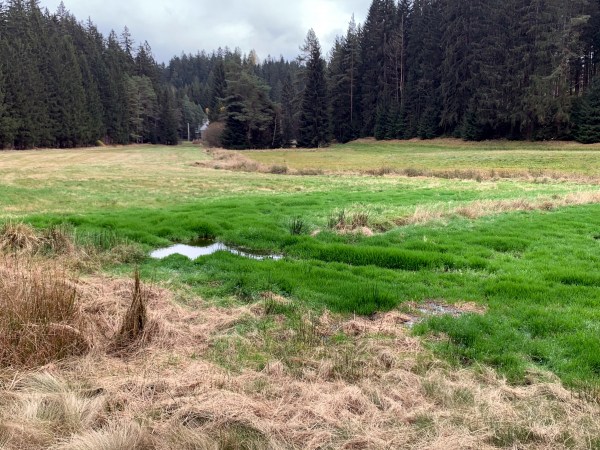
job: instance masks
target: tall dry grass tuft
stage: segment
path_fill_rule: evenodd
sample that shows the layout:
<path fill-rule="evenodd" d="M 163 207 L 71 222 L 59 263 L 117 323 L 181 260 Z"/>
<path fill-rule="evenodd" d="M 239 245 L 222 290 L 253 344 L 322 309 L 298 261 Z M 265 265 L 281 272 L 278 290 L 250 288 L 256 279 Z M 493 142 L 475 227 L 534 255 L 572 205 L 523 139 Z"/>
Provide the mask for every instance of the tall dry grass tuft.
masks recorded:
<path fill-rule="evenodd" d="M 104 429 L 97 430 L 91 429 L 79 435 L 75 435 L 68 441 L 50 448 L 53 450 L 152 450 L 156 448 L 147 432 L 137 424 L 129 424 L 127 425 L 112 425 Z"/>
<path fill-rule="evenodd" d="M 56 254 L 63 254 L 67 255 L 74 254 L 77 250 L 77 249 L 74 243 L 74 231 L 72 228 L 65 225 L 59 225 L 57 226 L 53 226 L 45 230 L 44 231 L 42 237 L 44 243 L 50 250 Z"/>
<path fill-rule="evenodd" d="M 417 206 L 412 214 L 395 219 L 394 223 L 399 226 L 419 224 L 453 218 L 457 216 L 472 219 L 477 219 L 481 217 L 504 213 L 522 211 L 549 211 L 563 207 L 600 203 L 600 191 L 582 191 L 570 193 L 565 195 L 543 196 L 531 199 L 483 200 L 478 200 L 454 207 L 449 207 L 445 204 L 441 204 L 429 206 Z"/>
<path fill-rule="evenodd" d="M 29 253 L 30 254 L 35 253 L 43 246 L 43 240 L 30 225 L 19 222 L 5 222 L 0 228 L 0 251 L 7 252 Z"/>
<path fill-rule="evenodd" d="M 0 262 L 0 340 L 0 366 L 34 367 L 67 357 L 85 353 L 89 347 L 84 331 L 84 322 L 76 304 L 77 290 L 74 282 L 61 267 L 51 263 L 44 263 L 16 257 L 4 257 Z"/>
<path fill-rule="evenodd" d="M 148 320 L 147 313 L 148 293 L 141 287 L 139 270 L 136 270 L 134 276 L 134 286 L 132 294 L 132 302 L 125 314 L 119 330 L 115 339 L 115 345 L 116 349 L 123 349 L 140 340 L 147 329 Z"/>

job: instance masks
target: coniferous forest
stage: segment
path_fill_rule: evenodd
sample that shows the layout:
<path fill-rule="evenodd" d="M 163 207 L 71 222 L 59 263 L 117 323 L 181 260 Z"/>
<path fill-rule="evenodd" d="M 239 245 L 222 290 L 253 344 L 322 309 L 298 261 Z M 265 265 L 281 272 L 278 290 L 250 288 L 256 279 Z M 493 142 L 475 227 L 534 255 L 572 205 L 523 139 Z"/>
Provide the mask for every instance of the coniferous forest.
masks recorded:
<path fill-rule="evenodd" d="M 329 53 L 322 49 L 314 32 L 309 31 L 298 58 L 292 61 L 268 57 L 261 62 L 255 52 L 225 49 L 173 57 L 168 64 L 155 62 L 149 43 L 136 44 L 128 30 L 103 36 L 91 21 L 80 22 L 62 5 L 54 14 L 40 8 L 37 0 L 10 0 L 0 6 L 0 147 L 19 149 L 38 147 L 73 147 L 94 145 L 101 141 L 108 144 L 147 143 L 174 144 L 195 134 L 206 118 L 222 124 L 221 145 L 232 149 L 298 146 L 316 147 L 363 137 L 382 139 L 432 138 L 446 136 L 468 140 L 505 139 L 526 140 L 573 139 L 587 143 L 600 142 L 600 81 L 596 78 L 600 44 L 600 2 L 596 0 L 396 0 L 373 0 L 365 24 L 350 23 L 346 34 L 339 37 Z"/>

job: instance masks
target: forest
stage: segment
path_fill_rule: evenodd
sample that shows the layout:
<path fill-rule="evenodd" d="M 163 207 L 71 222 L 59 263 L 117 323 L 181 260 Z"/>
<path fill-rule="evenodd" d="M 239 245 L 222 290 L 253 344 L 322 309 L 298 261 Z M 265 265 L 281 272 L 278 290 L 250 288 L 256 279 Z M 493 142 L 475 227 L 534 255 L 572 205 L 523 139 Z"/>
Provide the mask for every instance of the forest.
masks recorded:
<path fill-rule="evenodd" d="M 316 34 L 310 29 L 297 60 L 268 57 L 261 61 L 256 52 L 226 49 L 175 56 L 166 64 L 155 61 L 149 43 L 136 44 L 128 29 L 104 37 L 91 20 L 79 22 L 62 4 L 54 14 L 41 9 L 37 0 L 12 0 L 0 5 L 0 148 L 21 149 L 40 147 L 67 148 L 106 144 L 150 143 L 176 144 L 182 139 L 195 138 L 207 118 L 219 132 L 219 145 L 234 149 L 326 146 L 331 142 L 345 143 L 358 138 L 395 139 L 454 137 L 466 140 L 509 139 L 514 140 L 575 140 L 585 143 L 600 142 L 600 82 L 596 82 L 600 42 L 600 2 L 593 0 L 471 0 L 373 0 L 365 24 L 350 23 L 346 35 L 338 37 L 328 54 L 321 48 Z"/>

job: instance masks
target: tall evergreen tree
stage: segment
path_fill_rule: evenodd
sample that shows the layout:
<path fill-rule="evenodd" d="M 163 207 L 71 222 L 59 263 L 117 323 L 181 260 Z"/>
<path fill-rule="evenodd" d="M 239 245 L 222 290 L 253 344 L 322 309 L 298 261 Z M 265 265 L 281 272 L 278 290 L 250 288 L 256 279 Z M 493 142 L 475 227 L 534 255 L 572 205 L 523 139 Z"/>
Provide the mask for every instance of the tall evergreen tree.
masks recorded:
<path fill-rule="evenodd" d="M 582 143 L 588 144 L 600 142 L 600 80 L 597 80 L 585 96 L 578 100 L 575 106 L 573 114 L 573 120 L 575 128 L 573 133 L 576 140 Z"/>
<path fill-rule="evenodd" d="M 160 97 L 160 104 L 159 123 L 157 133 L 157 142 L 168 145 L 177 145 L 178 141 L 178 122 L 175 98 L 171 87 L 166 87 L 163 91 Z"/>
<path fill-rule="evenodd" d="M 329 66 L 329 93 L 331 108 L 331 126 L 333 137 L 339 142 L 345 143 L 358 137 L 360 133 L 360 106 L 359 91 L 360 39 L 354 19 L 352 19 L 345 37 L 337 40 L 334 48 Z"/>
<path fill-rule="evenodd" d="M 209 112 L 209 117 L 212 122 L 220 119 L 224 105 L 224 100 L 227 88 L 227 82 L 226 78 L 225 65 L 223 60 L 219 58 L 211 74 L 209 83 L 210 87 Z"/>
<path fill-rule="evenodd" d="M 390 106 L 389 100 L 393 97 L 398 76 L 392 69 L 396 66 L 392 61 L 394 57 L 394 52 L 390 51 L 390 42 L 396 33 L 396 24 L 397 12 L 395 2 L 391 0 L 373 0 L 366 20 L 364 25 L 361 46 L 362 51 L 361 60 L 361 93 L 363 124 L 362 134 L 371 137 L 374 133 L 378 108 Z"/>
<path fill-rule="evenodd" d="M 321 56 L 321 48 L 315 32 L 311 29 L 308 33 L 303 49 L 306 59 L 305 76 L 305 86 L 303 94 L 299 125 L 299 146 L 310 148 L 320 147 L 328 144 L 329 140 L 329 122 L 327 88 L 325 76 L 325 62 Z"/>
<path fill-rule="evenodd" d="M 292 141 L 295 140 L 297 133 L 296 108 L 296 94 L 290 73 L 288 74 L 283 83 L 282 91 L 281 110 L 282 108 L 281 117 L 282 117 L 280 129 L 281 129 L 281 139 L 283 147 L 288 147 L 292 145 Z"/>

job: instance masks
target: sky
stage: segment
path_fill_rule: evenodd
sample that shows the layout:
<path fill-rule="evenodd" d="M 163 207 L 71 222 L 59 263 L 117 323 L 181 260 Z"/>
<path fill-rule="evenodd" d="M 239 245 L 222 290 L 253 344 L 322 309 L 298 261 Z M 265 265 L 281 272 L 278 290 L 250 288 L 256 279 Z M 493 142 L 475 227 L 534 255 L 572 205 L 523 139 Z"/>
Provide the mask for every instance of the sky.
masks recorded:
<path fill-rule="evenodd" d="M 150 0 L 63 0 L 66 7 L 80 22 L 91 18 L 106 37 L 113 28 L 119 35 L 126 25 L 137 45 L 147 40 L 157 61 L 168 63 L 173 56 L 205 50 L 209 52 L 220 47 L 240 48 L 243 54 L 255 49 L 261 61 L 269 55 L 277 58 L 281 55 L 288 59 L 296 57 L 309 29 L 313 27 L 318 37 L 325 55 L 331 50 L 336 36 L 345 34 L 353 13 L 357 23 L 363 23 L 372 0 L 218 0 L 209 2 L 205 0 L 171 0 L 167 2 Z M 40 7 L 55 12 L 61 0 L 40 0 Z"/>

